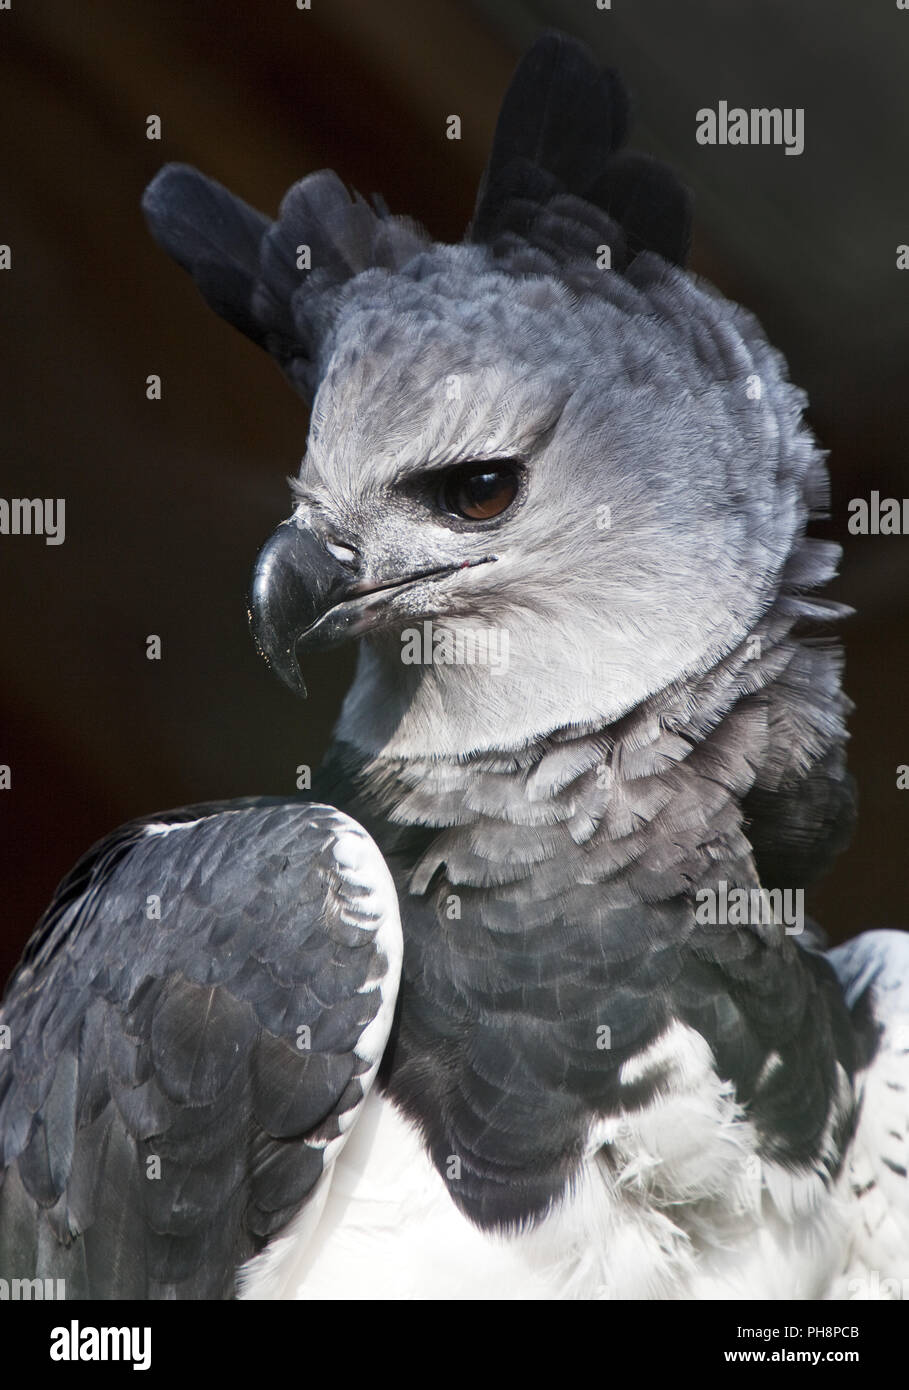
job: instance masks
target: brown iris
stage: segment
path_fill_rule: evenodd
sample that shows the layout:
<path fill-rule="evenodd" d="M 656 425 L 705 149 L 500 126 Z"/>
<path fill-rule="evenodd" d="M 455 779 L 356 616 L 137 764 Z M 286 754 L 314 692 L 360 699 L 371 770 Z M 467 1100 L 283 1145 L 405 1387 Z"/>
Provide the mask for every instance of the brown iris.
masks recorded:
<path fill-rule="evenodd" d="M 445 479 L 441 493 L 442 506 L 449 512 L 465 519 L 480 521 L 491 519 L 503 513 L 514 501 L 518 491 L 518 474 L 513 465 L 472 464 L 453 470 Z"/>

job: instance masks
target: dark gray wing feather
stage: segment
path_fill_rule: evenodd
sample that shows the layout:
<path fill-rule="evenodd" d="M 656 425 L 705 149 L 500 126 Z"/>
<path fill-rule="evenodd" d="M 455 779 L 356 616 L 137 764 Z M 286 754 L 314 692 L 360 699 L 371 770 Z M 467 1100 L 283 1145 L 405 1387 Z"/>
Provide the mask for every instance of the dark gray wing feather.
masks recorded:
<path fill-rule="evenodd" d="M 128 825 L 98 844 L 67 877 L 30 943 L 0 1011 L 9 1046 L 0 1051 L 0 1275 L 7 1278 L 65 1278 L 69 1298 L 213 1298 L 233 1295 L 237 1266 L 263 1248 L 303 1205 L 337 1150 L 376 1071 L 390 1028 L 400 966 L 400 927 L 391 879 L 377 848 L 355 822 L 325 807 L 263 799 L 187 810 Z"/>

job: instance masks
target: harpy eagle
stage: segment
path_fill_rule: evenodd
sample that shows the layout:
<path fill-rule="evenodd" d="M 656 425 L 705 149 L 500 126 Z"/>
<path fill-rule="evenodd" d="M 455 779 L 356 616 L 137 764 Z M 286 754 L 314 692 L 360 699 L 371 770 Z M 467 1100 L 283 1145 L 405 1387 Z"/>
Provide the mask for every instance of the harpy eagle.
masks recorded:
<path fill-rule="evenodd" d="M 909 1274 L 909 938 L 876 931 L 826 954 L 811 927 L 781 912 L 842 846 L 852 817 L 838 646 L 826 634 L 841 609 L 817 596 L 837 564 L 837 547 L 805 535 L 828 499 L 825 461 L 802 418 L 804 400 L 752 316 L 685 271 L 689 198 L 669 170 L 624 149 L 629 109 L 622 83 L 573 41 L 547 34 L 528 52 L 507 93 L 469 230 L 460 245 L 436 244 L 417 224 L 350 194 L 332 171 L 312 173 L 290 189 L 274 222 L 188 166 L 162 169 L 143 202 L 153 236 L 193 277 L 210 306 L 271 353 L 313 410 L 292 512 L 259 554 L 249 603 L 255 639 L 277 674 L 302 694 L 301 664 L 321 648 L 356 638 L 360 657 L 313 799 L 251 798 L 157 815 L 128 824 L 94 847 L 65 880 L 28 945 L 0 1014 L 8 1044 L 0 1052 L 0 1275 L 65 1278 L 69 1298 L 816 1298 L 891 1295 Z"/>

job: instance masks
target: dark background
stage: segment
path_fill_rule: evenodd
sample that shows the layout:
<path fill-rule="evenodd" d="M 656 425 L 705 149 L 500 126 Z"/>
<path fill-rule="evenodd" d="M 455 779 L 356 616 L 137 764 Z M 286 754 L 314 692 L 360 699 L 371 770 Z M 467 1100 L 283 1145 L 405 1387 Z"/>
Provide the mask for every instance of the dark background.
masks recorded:
<path fill-rule="evenodd" d="M 267 358 L 205 309 L 190 282 L 149 240 L 138 208 L 143 187 L 165 160 L 191 161 L 270 214 L 295 178 L 330 165 L 351 185 L 421 219 L 442 240 L 463 234 L 502 93 L 518 54 L 540 28 L 553 24 L 585 38 L 626 76 L 636 100 L 635 146 L 670 160 L 697 194 L 693 266 L 757 313 L 811 399 L 811 421 L 831 455 L 833 513 L 826 530 L 847 547 L 835 594 L 860 610 L 844 628 L 847 689 L 856 702 L 851 759 L 861 795 L 859 833 L 811 904 L 836 940 L 869 926 L 909 924 L 906 860 L 909 794 L 896 790 L 896 766 L 909 760 L 904 711 L 909 630 L 906 538 L 849 538 L 846 505 L 852 496 L 909 494 L 905 443 L 909 421 L 909 273 L 896 270 L 896 245 L 909 241 L 909 16 L 891 0 L 736 3 L 715 0 L 620 0 L 602 12 L 594 1 L 530 4 L 517 0 L 313 0 L 310 12 L 287 0 L 107 0 L 41 4 L 18 0 L 0 15 L 0 241 L 12 246 L 13 270 L 0 274 L 0 496 L 67 498 L 66 543 L 55 548 L 34 537 L 0 537 L 0 762 L 12 765 L 12 790 L 0 793 L 0 979 L 9 967 L 59 878 L 90 842 L 127 817 L 197 799 L 293 789 L 297 763 L 318 763 L 353 665 L 350 652 L 309 665 L 310 702 L 298 704 L 259 664 L 246 630 L 245 587 L 257 546 L 290 507 L 285 476 L 296 471 L 306 438 L 307 414 Z M 806 152 L 697 146 L 695 112 L 724 98 L 732 105 L 805 107 Z M 146 401 L 145 376 L 163 376 L 163 400 Z M 445 117 L 462 115 L 463 140 L 445 140 Z M 163 661 L 145 659 L 147 634 L 162 636 Z M 146 116 L 162 117 L 163 140 L 146 140 Z"/>

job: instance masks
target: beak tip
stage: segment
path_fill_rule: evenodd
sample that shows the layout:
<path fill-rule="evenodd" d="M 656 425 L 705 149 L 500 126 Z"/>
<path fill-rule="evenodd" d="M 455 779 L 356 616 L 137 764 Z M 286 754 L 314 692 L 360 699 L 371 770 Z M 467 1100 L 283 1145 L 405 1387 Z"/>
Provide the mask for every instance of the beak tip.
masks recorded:
<path fill-rule="evenodd" d="M 268 667 L 294 694 L 305 700 L 309 694 L 294 652 L 291 648 L 282 649 L 273 630 L 264 631 L 261 619 L 250 602 L 247 606 L 247 613 L 252 637 L 257 651 Z"/>

